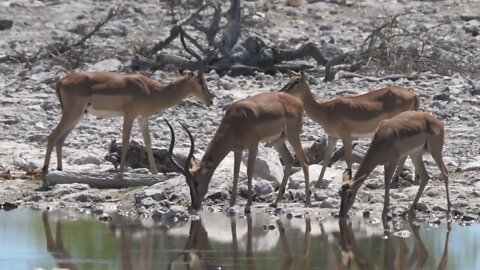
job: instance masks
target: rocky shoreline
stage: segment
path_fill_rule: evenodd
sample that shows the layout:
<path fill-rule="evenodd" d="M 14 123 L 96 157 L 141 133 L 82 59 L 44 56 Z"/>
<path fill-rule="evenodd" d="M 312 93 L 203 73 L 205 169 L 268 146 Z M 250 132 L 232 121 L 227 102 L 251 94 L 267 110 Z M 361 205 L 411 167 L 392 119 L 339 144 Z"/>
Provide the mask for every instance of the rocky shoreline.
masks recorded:
<path fill-rule="evenodd" d="M 76 36 L 81 26 L 87 27 L 111 5 L 110 1 L 93 2 L 85 0 L 66 3 L 58 1 L 25 1 L 5 1 L 0 17 L 14 21 L 9 28 L 0 30 L 0 149 L 0 172 L 11 171 L 13 180 L 0 179 L 0 203 L 8 202 L 39 209 L 54 208 L 84 209 L 100 215 L 106 209 L 114 209 L 125 214 L 158 219 L 184 218 L 188 216 L 186 209 L 190 199 L 188 189 L 183 176 L 174 173 L 158 176 L 158 183 L 151 186 L 117 189 L 95 189 L 82 184 L 57 185 L 47 192 L 34 191 L 41 184 L 36 176 L 24 176 L 26 172 L 38 171 L 42 166 L 46 144 L 46 138 L 59 119 L 60 109 L 52 87 L 58 78 L 70 71 L 66 67 L 52 60 L 42 60 L 27 68 L 24 63 L 9 63 L 4 58 L 22 50 L 27 54 L 51 42 L 58 42 Z M 480 177 L 480 148 L 478 123 L 480 119 L 480 82 L 478 77 L 462 75 L 454 71 L 448 76 L 430 76 L 432 72 L 420 73 L 414 79 L 402 78 L 395 80 L 372 81 L 360 78 L 345 79 L 323 82 L 322 70 L 318 68 L 308 72 L 309 81 L 317 99 L 327 99 L 338 96 L 356 95 L 388 85 L 394 84 L 412 88 L 420 97 L 420 107 L 444 121 L 446 133 L 444 149 L 444 160 L 449 171 L 452 201 L 456 215 L 468 220 L 479 220 Z M 476 5 L 473 0 L 455 4 L 451 1 L 399 1 L 391 5 L 360 1 L 352 7 L 345 7 L 327 1 L 303 5 L 299 8 L 286 7 L 278 1 L 245 1 L 246 5 L 262 7 L 262 3 L 271 3 L 276 7 L 263 14 L 272 26 L 255 29 L 264 37 L 283 44 L 291 44 L 310 37 L 321 43 L 333 39 L 337 48 L 353 48 L 357 39 L 362 39 L 370 32 L 369 23 L 383 13 L 394 14 L 413 9 L 417 12 L 410 17 L 412 23 L 426 27 L 448 20 L 454 31 L 480 49 L 480 40 L 476 37 L 469 37 L 472 28 L 479 27 L 480 19 L 463 20 Z M 235 100 L 266 91 L 277 91 L 289 80 L 286 74 L 269 75 L 261 73 L 251 77 L 219 75 L 212 71 L 207 77 L 207 84 L 216 97 L 211 107 L 206 107 L 193 97 L 152 117 L 150 127 L 154 147 L 161 149 L 168 148 L 170 134 L 162 118 L 168 119 L 178 131 L 176 154 L 183 155 L 188 151 L 188 137 L 182 133 L 178 122 L 184 123 L 193 133 L 198 151 L 194 154 L 199 158 L 215 131 L 226 108 Z M 167 6 L 152 0 L 134 4 L 126 3 L 122 15 L 102 29 L 99 35 L 91 40 L 83 63 L 77 70 L 124 71 L 135 44 L 166 36 L 168 20 L 158 15 L 167 16 Z M 103 159 L 112 139 L 120 140 L 122 122 L 121 118 L 99 119 L 87 115 L 67 139 L 64 149 L 64 170 L 71 173 L 88 174 L 93 172 L 107 175 L 116 173 L 111 164 Z M 290 179 L 285 198 L 280 206 L 283 214 L 302 215 L 306 213 L 321 215 L 337 212 L 339 208 L 338 191 L 345 162 L 341 160 L 328 169 L 321 187 L 312 190 L 313 208 L 304 209 L 301 205 L 305 197 L 302 171 L 297 168 Z M 255 198 L 254 208 L 269 211 L 267 205 L 274 200 L 283 171 L 278 154 L 272 149 L 261 146 L 254 181 Z M 419 215 L 431 218 L 443 218 L 446 206 L 445 189 L 443 183 L 437 180 L 438 171 L 430 156 L 425 155 L 424 160 L 429 174 L 433 177 L 420 200 Z M 212 211 L 222 211 L 227 207 L 233 174 L 233 154 L 229 154 L 215 173 L 203 206 Z M 378 217 L 383 205 L 383 168 L 378 167 L 372 174 L 359 192 L 352 212 L 361 215 L 366 211 Z M 391 206 L 394 215 L 408 208 L 418 188 L 403 180 L 401 187 L 391 190 Z M 305 149 L 325 133 L 316 123 L 305 117 L 302 140 Z M 241 166 L 238 205 L 245 205 L 246 185 L 246 165 Z M 152 79 L 168 81 L 178 76 L 171 66 L 153 73 Z M 318 179 L 321 165 L 310 165 L 310 181 Z M 147 174 L 148 169 L 129 169 L 126 175 Z M 403 178 L 411 178 L 412 164 L 408 160 Z M 165 48 L 166 52 L 177 52 L 182 49 L 178 43 Z M 139 129 L 135 125 L 131 138 L 141 141 Z M 358 149 L 367 149 L 369 140 L 359 141 Z"/>

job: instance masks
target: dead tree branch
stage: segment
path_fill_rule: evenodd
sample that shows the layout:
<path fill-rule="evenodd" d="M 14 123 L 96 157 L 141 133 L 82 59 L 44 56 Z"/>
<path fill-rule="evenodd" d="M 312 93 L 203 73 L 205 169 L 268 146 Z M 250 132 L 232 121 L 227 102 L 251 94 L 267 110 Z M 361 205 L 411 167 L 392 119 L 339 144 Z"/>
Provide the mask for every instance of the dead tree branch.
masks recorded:
<path fill-rule="evenodd" d="M 182 26 L 189 24 L 189 23 L 197 17 L 199 13 L 203 11 L 207 6 L 206 4 L 203 4 L 193 13 L 188 17 L 177 23 L 176 25 L 172 27 L 170 31 L 170 35 L 165 39 L 164 40 L 159 42 L 153 46 L 148 55 L 149 56 L 153 55 L 164 48 L 168 45 L 179 35 L 181 30 L 182 30 Z"/>

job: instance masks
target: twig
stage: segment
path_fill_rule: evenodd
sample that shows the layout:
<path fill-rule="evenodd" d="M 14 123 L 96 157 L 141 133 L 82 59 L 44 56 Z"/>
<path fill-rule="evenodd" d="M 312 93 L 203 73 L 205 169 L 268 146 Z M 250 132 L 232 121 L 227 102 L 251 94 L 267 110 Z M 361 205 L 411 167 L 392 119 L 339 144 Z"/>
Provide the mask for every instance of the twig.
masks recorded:
<path fill-rule="evenodd" d="M 92 30 L 85 35 L 79 40 L 69 45 L 58 48 L 56 53 L 59 54 L 63 54 L 68 51 L 75 47 L 82 45 L 88 39 L 98 32 L 102 27 L 114 17 L 118 14 L 118 11 L 122 4 L 123 4 L 123 0 L 116 6 L 116 7 L 109 10 L 109 12 L 105 18 L 97 23 Z M 52 55 L 56 55 L 53 52 Z"/>
<path fill-rule="evenodd" d="M 196 18 L 197 15 L 207 7 L 207 6 L 208 5 L 204 4 L 198 8 L 195 12 L 188 17 L 179 22 L 174 26 L 170 29 L 170 34 L 167 38 L 162 41 L 159 42 L 153 46 L 149 53 L 149 56 L 153 55 L 157 52 L 161 50 L 169 44 L 179 35 L 183 25 L 189 24 L 192 20 Z"/>

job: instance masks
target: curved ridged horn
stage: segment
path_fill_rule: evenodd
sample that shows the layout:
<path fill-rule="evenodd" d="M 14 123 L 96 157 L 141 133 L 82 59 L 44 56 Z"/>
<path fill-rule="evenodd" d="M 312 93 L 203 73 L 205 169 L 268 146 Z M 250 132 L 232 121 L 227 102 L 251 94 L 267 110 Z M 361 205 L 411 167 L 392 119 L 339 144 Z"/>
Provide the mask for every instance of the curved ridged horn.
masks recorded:
<path fill-rule="evenodd" d="M 185 176 L 189 176 L 188 163 L 189 161 L 187 157 L 187 162 L 185 168 L 179 165 L 173 156 L 173 152 L 175 141 L 175 136 L 174 131 L 170 123 L 164 117 L 164 120 L 167 124 L 170 130 L 171 135 L 171 139 L 169 149 L 169 157 L 171 161 L 180 173 L 184 175 Z M 186 167 L 186 171 L 185 169 Z"/>
<path fill-rule="evenodd" d="M 187 133 L 189 137 L 190 141 L 190 150 L 185 164 L 184 169 L 186 172 L 190 172 L 189 169 L 189 165 L 191 160 L 193 156 L 194 148 L 194 140 L 192 135 L 189 131 L 184 125 L 185 124 L 180 123 L 180 124 Z"/>
<path fill-rule="evenodd" d="M 203 72 L 205 68 L 204 65 L 203 58 L 192 49 L 187 46 L 185 41 L 184 36 L 185 33 L 183 29 L 181 29 L 180 32 L 180 38 L 182 45 L 187 52 L 195 58 L 197 59 L 199 66 L 199 72 Z"/>

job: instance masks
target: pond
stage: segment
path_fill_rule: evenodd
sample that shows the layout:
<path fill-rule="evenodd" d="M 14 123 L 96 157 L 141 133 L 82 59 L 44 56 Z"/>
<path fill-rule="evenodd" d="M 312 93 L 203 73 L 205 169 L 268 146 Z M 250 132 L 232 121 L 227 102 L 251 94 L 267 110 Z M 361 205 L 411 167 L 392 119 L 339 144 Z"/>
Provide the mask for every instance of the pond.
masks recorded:
<path fill-rule="evenodd" d="M 197 220 L 173 223 L 156 223 L 150 220 L 131 219 L 115 215 L 112 220 L 104 222 L 84 214 L 53 211 L 45 212 L 26 209 L 18 209 L 11 211 L 0 211 L 0 269 L 50 269 L 54 268 L 79 269 L 480 269 L 480 259 L 478 255 L 480 227 L 477 223 L 470 226 L 459 223 L 409 223 L 400 219 L 384 224 L 378 220 L 361 218 L 339 219 L 327 217 L 321 219 L 289 218 L 285 215 L 280 218 L 273 218 L 264 213 L 247 216 L 228 217 L 223 213 L 200 212 Z"/>

